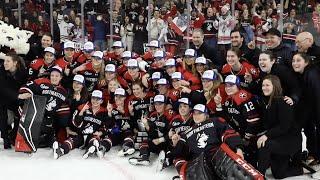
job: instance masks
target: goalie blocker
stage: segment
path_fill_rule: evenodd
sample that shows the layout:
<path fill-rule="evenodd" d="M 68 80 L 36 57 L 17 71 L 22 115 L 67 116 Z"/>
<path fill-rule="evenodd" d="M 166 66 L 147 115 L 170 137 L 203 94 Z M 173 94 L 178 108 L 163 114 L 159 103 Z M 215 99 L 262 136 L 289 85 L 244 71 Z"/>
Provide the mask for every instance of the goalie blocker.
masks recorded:
<path fill-rule="evenodd" d="M 212 157 L 211 162 L 207 162 L 205 155 L 203 153 L 195 159 L 183 165 L 180 170 L 181 177 L 183 177 L 183 180 L 213 180 L 217 179 L 228 180 L 264 180 L 264 176 L 251 165 L 244 160 L 235 153 L 224 143 L 223 143 L 217 151 Z"/>
<path fill-rule="evenodd" d="M 46 101 L 46 97 L 34 95 L 30 98 L 26 100 L 24 104 L 23 109 L 20 120 L 19 127 L 15 142 L 15 151 L 20 152 L 25 152 L 29 153 L 36 152 L 38 147 L 41 128 L 41 125 L 44 117 Z"/>

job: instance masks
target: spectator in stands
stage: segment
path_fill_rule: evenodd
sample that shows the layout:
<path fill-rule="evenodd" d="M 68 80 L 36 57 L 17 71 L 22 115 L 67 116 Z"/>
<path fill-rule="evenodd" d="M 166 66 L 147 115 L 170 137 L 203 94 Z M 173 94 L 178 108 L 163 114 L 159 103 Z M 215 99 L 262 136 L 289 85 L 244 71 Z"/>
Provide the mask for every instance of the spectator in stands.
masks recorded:
<path fill-rule="evenodd" d="M 302 32 L 298 34 L 295 41 L 297 46 L 298 52 L 305 53 L 310 56 L 311 56 L 311 63 L 313 64 L 317 64 L 318 67 L 320 67 L 320 47 L 315 44 L 313 36 L 310 32 Z"/>
<path fill-rule="evenodd" d="M 194 29 L 192 36 L 192 41 L 193 43 L 192 48 L 195 49 L 196 53 L 195 53 L 197 57 L 203 56 L 206 58 L 211 60 L 215 66 L 216 68 L 220 68 L 225 64 L 225 60 L 221 58 L 216 49 L 212 47 L 211 47 L 206 43 L 204 41 L 204 35 L 202 30 L 200 29 Z"/>
<path fill-rule="evenodd" d="M 124 45 L 124 49 L 130 51 L 132 51 L 133 41 L 134 36 L 133 29 L 133 23 L 131 23 L 129 16 L 126 16 L 124 20 L 124 24 L 121 25 L 120 33 L 121 37 L 121 40 Z"/>
<path fill-rule="evenodd" d="M 291 68 L 291 63 L 293 54 L 291 49 L 286 46 L 282 43 L 281 36 L 282 38 L 280 31 L 275 28 L 271 28 L 265 33 L 266 35 L 266 40 L 267 48 L 272 52 L 276 59 L 276 63 L 285 65 L 290 68 Z"/>
<path fill-rule="evenodd" d="M 93 32 L 93 41 L 95 46 L 97 50 L 101 50 L 102 51 L 106 49 L 106 41 L 105 43 L 106 35 L 107 25 L 105 21 L 102 16 L 103 15 L 99 15 L 96 17 L 92 16 L 91 18 L 91 22 L 93 26 L 94 31 Z"/>
<path fill-rule="evenodd" d="M 138 23 L 135 24 L 133 30 L 134 34 L 135 34 L 133 43 L 134 45 L 133 47 L 133 51 L 139 54 L 144 54 L 144 49 L 143 44 L 147 42 L 148 41 L 148 37 L 145 35 L 148 33 L 146 28 L 146 24 L 144 18 L 144 16 L 140 14 L 139 16 Z"/>
<path fill-rule="evenodd" d="M 296 36 L 301 29 L 301 25 L 299 20 L 298 20 L 296 16 L 296 12 L 295 9 L 291 9 L 290 12 L 289 16 L 285 19 L 284 18 L 283 37 L 283 43 L 289 47 L 292 51 L 296 51 L 297 49 L 295 42 Z"/>
<path fill-rule="evenodd" d="M 161 31 L 165 26 L 165 24 L 164 22 L 160 17 L 159 9 L 156 7 L 154 10 L 153 17 L 147 25 L 147 30 L 149 31 L 151 40 L 158 40 L 159 35 L 160 37 Z"/>
<path fill-rule="evenodd" d="M 217 34 L 218 32 L 215 26 L 214 27 L 214 23 L 216 20 L 216 15 L 217 11 L 216 8 L 212 8 L 210 6 L 207 10 L 206 17 L 204 18 L 206 18 L 203 25 L 202 24 L 202 29 L 204 32 L 204 34 L 205 42 L 212 47 L 214 47 L 215 48 L 217 44 Z"/>

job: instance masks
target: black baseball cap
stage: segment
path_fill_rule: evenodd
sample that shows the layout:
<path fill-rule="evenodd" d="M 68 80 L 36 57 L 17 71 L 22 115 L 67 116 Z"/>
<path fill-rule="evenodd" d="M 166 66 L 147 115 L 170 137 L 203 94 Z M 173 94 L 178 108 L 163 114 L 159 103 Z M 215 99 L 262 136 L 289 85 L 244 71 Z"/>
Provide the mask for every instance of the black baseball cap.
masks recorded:
<path fill-rule="evenodd" d="M 270 28 L 267 32 L 263 33 L 263 35 L 269 35 L 267 34 L 274 35 L 280 37 L 281 37 L 281 33 L 278 29 L 274 28 Z"/>

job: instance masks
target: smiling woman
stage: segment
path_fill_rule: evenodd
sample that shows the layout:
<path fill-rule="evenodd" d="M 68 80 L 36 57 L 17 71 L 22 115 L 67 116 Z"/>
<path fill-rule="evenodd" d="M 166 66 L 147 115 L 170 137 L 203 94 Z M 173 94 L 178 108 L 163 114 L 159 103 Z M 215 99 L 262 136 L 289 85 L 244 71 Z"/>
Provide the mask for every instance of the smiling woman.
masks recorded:
<path fill-rule="evenodd" d="M 27 72 L 25 67 L 24 62 L 19 56 L 14 53 L 9 53 L 5 58 L 3 65 L 0 60 L 0 82 L 1 86 L 0 91 L 0 124 L 1 136 L 4 140 L 4 149 L 10 148 L 10 141 L 14 141 L 16 132 L 19 124 L 19 119 L 16 118 L 14 122 L 14 128 L 9 138 L 7 124 L 7 110 L 11 110 L 18 114 L 16 110 L 18 107 L 18 99 L 17 101 L 18 93 L 18 89 L 26 82 Z"/>

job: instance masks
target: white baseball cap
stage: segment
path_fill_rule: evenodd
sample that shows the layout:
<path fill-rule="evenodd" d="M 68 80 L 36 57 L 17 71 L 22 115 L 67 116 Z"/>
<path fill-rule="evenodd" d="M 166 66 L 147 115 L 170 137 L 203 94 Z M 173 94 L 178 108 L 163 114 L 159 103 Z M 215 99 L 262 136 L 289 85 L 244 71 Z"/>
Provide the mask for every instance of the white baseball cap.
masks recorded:
<path fill-rule="evenodd" d="M 151 79 L 155 80 L 159 80 L 161 77 L 161 72 L 154 72 L 151 77 Z"/>
<path fill-rule="evenodd" d="M 160 44 L 159 41 L 155 40 L 150 41 L 147 45 L 147 47 L 151 47 L 160 48 Z"/>
<path fill-rule="evenodd" d="M 68 42 L 64 42 L 64 49 L 69 48 L 75 49 L 75 43 L 71 41 L 66 41 Z"/>
<path fill-rule="evenodd" d="M 203 73 L 202 78 L 202 79 L 215 80 L 219 79 L 218 78 L 217 74 L 212 70 L 207 70 Z"/>
<path fill-rule="evenodd" d="M 177 79 L 181 80 L 182 79 L 182 75 L 181 72 L 175 72 L 171 75 L 171 79 Z"/>
<path fill-rule="evenodd" d="M 57 65 L 53 66 L 51 69 L 50 67 L 50 72 L 56 71 L 62 74 L 63 72 L 61 67 Z"/>
<path fill-rule="evenodd" d="M 140 67 L 138 65 L 138 61 L 134 59 L 129 59 L 128 62 L 127 67 Z"/>
<path fill-rule="evenodd" d="M 156 95 L 154 98 L 154 102 L 159 102 L 164 103 L 165 102 L 165 98 L 164 95 Z"/>
<path fill-rule="evenodd" d="M 234 75 L 228 75 L 225 79 L 225 83 L 239 85 L 240 83 L 240 81 L 238 77 Z"/>
<path fill-rule="evenodd" d="M 191 103 L 188 98 L 181 98 L 177 101 L 180 103 L 184 103 L 185 104 L 190 105 Z"/>
<path fill-rule="evenodd" d="M 165 56 L 165 52 L 161 50 L 159 50 L 154 53 L 154 58 L 164 58 Z"/>
<path fill-rule="evenodd" d="M 103 58 L 103 52 L 99 51 L 95 51 L 92 56 L 95 57 L 97 57 L 101 59 Z"/>
<path fill-rule="evenodd" d="M 206 58 L 204 57 L 198 57 L 197 59 L 196 57 L 195 64 L 207 64 Z"/>
<path fill-rule="evenodd" d="M 176 64 L 176 63 L 175 59 L 171 58 L 167 59 L 167 60 L 165 64 L 165 66 L 175 66 Z"/>
<path fill-rule="evenodd" d="M 92 97 L 94 97 L 102 99 L 103 96 L 102 91 L 98 90 L 94 90 L 92 93 Z"/>
<path fill-rule="evenodd" d="M 52 47 L 46 47 L 44 50 L 44 52 L 49 52 L 53 54 L 55 54 L 55 49 Z"/>
<path fill-rule="evenodd" d="M 76 82 L 84 83 L 84 76 L 79 74 L 78 74 L 74 76 L 73 81 L 78 81 Z"/>
<path fill-rule="evenodd" d="M 168 81 L 164 78 L 162 78 L 157 81 L 157 85 L 167 85 L 168 83 Z"/>
<path fill-rule="evenodd" d="M 116 89 L 114 94 L 117 95 L 125 96 L 125 90 L 122 88 L 118 88 Z"/>
<path fill-rule="evenodd" d="M 122 42 L 120 41 L 115 41 L 112 46 L 112 48 L 116 48 L 115 47 L 119 48 L 123 48 L 124 47 Z"/>
<path fill-rule="evenodd" d="M 132 52 L 130 51 L 124 51 L 122 54 L 122 58 L 132 58 Z"/>
<path fill-rule="evenodd" d="M 188 56 L 195 57 L 195 50 L 193 49 L 187 49 L 185 52 L 184 56 Z"/>
<path fill-rule="evenodd" d="M 207 111 L 206 106 L 202 104 L 198 104 L 194 106 L 193 110 L 195 110 L 199 111 L 203 113 L 206 113 Z"/>
<path fill-rule="evenodd" d="M 107 64 L 105 67 L 105 72 L 116 72 L 116 68 L 114 64 Z"/>
<path fill-rule="evenodd" d="M 84 51 L 89 52 L 94 50 L 94 44 L 91 42 L 89 41 L 85 43 L 83 47 Z"/>

